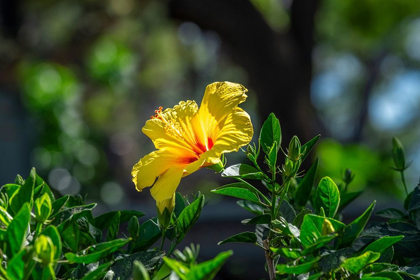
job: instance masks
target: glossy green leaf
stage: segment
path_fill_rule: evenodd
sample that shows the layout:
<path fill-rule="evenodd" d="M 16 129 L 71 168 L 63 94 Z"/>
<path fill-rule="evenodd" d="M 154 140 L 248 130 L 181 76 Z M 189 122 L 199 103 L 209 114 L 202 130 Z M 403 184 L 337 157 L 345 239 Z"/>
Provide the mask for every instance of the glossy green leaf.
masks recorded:
<path fill-rule="evenodd" d="M 318 257 L 312 260 L 298 265 L 294 265 L 294 262 L 287 264 L 283 264 L 277 265 L 277 273 L 284 274 L 303 274 L 309 272 L 317 266 L 320 259 L 320 257 Z"/>
<path fill-rule="evenodd" d="M 271 220 L 271 216 L 267 214 L 263 214 L 265 215 L 262 215 L 255 217 L 251 219 L 243 220 L 246 221 L 242 223 L 247 224 L 269 224 Z"/>
<path fill-rule="evenodd" d="M 322 230 L 323 225 L 325 220 L 329 221 L 336 232 L 339 233 L 345 228 L 345 224 L 333 219 L 319 216 L 311 214 L 307 214 L 304 218 L 301 228 L 301 232 L 300 236 L 302 244 L 306 248 L 317 242 L 323 235 Z"/>
<path fill-rule="evenodd" d="M 273 248 L 272 246 L 271 251 L 285 258 L 294 259 L 295 259 L 299 258 L 303 256 L 302 251 L 301 249 L 297 248 L 288 248 L 284 247 L 280 248 Z"/>
<path fill-rule="evenodd" d="M 402 211 L 398 209 L 392 208 L 386 208 L 388 209 L 384 209 L 377 212 L 376 213 L 375 215 L 378 216 L 390 219 L 400 219 L 406 216 L 406 214 Z"/>
<path fill-rule="evenodd" d="M 135 260 L 133 264 L 133 280 L 150 280 L 149 274 L 142 263 L 140 261 L 136 260 Z"/>
<path fill-rule="evenodd" d="M 296 205 L 302 207 L 306 206 L 314 184 L 317 172 L 318 166 L 318 160 L 317 158 L 306 174 L 304 178 L 300 181 L 295 193 L 294 198 Z"/>
<path fill-rule="evenodd" d="M 294 209 L 286 199 L 284 199 L 281 204 L 279 208 L 279 213 L 288 223 L 292 223 L 296 217 L 296 213 Z"/>
<path fill-rule="evenodd" d="M 70 263 L 82 263 L 87 264 L 99 261 L 99 260 L 118 250 L 132 240 L 130 239 L 119 239 L 107 242 L 106 242 L 91 246 L 87 248 L 76 254 L 72 253 L 66 253 L 65 256 Z"/>
<path fill-rule="evenodd" d="M 213 279 L 224 264 L 227 260 L 234 253 L 231 251 L 227 251 L 225 252 L 219 253 L 214 259 L 206 261 L 192 267 L 187 275 L 187 279 L 191 280 L 195 280 L 208 279 L 208 280 Z"/>
<path fill-rule="evenodd" d="M 399 269 L 398 265 L 387 263 L 383 263 L 375 262 L 377 263 L 373 263 L 365 267 L 363 271 L 364 274 L 381 272 L 382 271 L 386 270 L 389 271 L 396 271 Z"/>
<path fill-rule="evenodd" d="M 365 266 L 376 261 L 380 257 L 380 253 L 377 253 L 368 251 L 356 257 L 348 258 L 342 263 L 341 267 L 351 272 L 352 273 L 357 273 L 361 271 Z"/>
<path fill-rule="evenodd" d="M 411 195 L 410 201 L 408 207 L 408 211 L 410 211 L 410 212 L 420 208 L 420 186 L 417 186 L 413 191 Z"/>
<path fill-rule="evenodd" d="M 179 216 L 182 211 L 183 211 L 186 206 L 186 204 L 185 200 L 179 192 L 176 193 L 175 201 L 175 205 L 174 212 L 177 217 Z"/>
<path fill-rule="evenodd" d="M 323 272 L 328 273 L 332 272 L 339 268 L 343 261 L 347 258 L 352 256 L 353 255 L 353 251 L 349 248 L 346 248 L 334 251 L 329 251 L 331 250 L 324 251 L 322 258 L 319 262 L 319 267 Z"/>
<path fill-rule="evenodd" d="M 277 160 L 278 146 L 277 142 L 274 142 L 267 157 L 270 168 L 272 171 L 270 172 L 276 172 L 274 171 L 277 167 Z"/>
<path fill-rule="evenodd" d="M 12 258 L 10 260 L 7 265 L 7 267 L 6 272 L 9 280 L 20 280 L 24 279 L 25 265 L 25 260 L 23 259 L 25 255 L 26 251 L 22 250 Z"/>
<path fill-rule="evenodd" d="M 143 267 L 146 272 L 148 271 L 152 272 L 155 268 L 157 264 L 162 258 L 166 253 L 159 251 L 142 251 L 134 254 L 126 255 L 115 263 L 111 268 L 119 278 L 124 279 L 130 279 L 133 273 L 133 270 L 136 269 L 134 264 L 136 261 L 140 261 Z"/>
<path fill-rule="evenodd" d="M 229 177 L 247 179 L 256 179 L 260 180 L 264 178 L 264 174 L 256 169 L 255 167 L 245 164 L 239 163 L 241 164 L 236 164 L 226 168 L 222 173 L 222 177 Z"/>
<path fill-rule="evenodd" d="M 146 250 L 151 246 L 159 239 L 161 235 L 161 231 L 159 227 L 155 221 L 151 220 L 147 220 L 140 225 L 139 236 L 139 237 L 136 242 L 134 247 L 134 251 L 137 251 Z"/>
<path fill-rule="evenodd" d="M 213 190 L 211 192 L 218 194 L 230 196 L 250 201 L 257 203 L 261 203 L 259 199 L 256 191 L 248 185 L 244 183 L 238 182 L 239 183 L 235 183 L 229 184 Z"/>
<path fill-rule="evenodd" d="M 6 224 L 6 228 L 9 225 L 13 218 L 4 208 L 0 206 L 0 220 L 5 226 Z"/>
<path fill-rule="evenodd" d="M 118 211 L 112 211 L 103 214 L 97 217 L 92 221 L 92 225 L 102 230 L 106 229 L 110 226 L 112 219 L 112 218 L 116 213 Z M 124 223 L 129 221 L 133 216 L 140 217 L 144 216 L 144 213 L 139 211 L 131 210 L 122 210 L 118 212 L 122 213 L 121 214 L 120 219 L 120 223 Z"/>
<path fill-rule="evenodd" d="M 111 219 L 110 226 L 108 227 L 106 240 L 109 241 L 110 241 L 116 238 L 118 234 L 119 230 L 120 220 L 121 216 L 121 212 L 117 211 L 113 216 Z"/>
<path fill-rule="evenodd" d="M 317 237 L 319 238 L 313 243 L 307 246 L 306 247 L 303 251 L 303 255 L 307 255 L 312 253 L 317 250 L 327 245 L 339 235 L 337 234 L 334 234 L 330 235 Z"/>
<path fill-rule="evenodd" d="M 183 234 L 187 233 L 192 227 L 196 222 L 201 214 L 202 209 L 204 206 L 205 199 L 204 201 L 204 195 L 200 195 L 196 200 L 189 205 L 185 207 L 185 208 L 181 213 L 178 218 L 176 222 L 177 224 L 177 228 L 181 230 Z"/>
<path fill-rule="evenodd" d="M 312 211 L 310 209 L 306 208 L 307 209 L 304 209 L 300 212 L 299 213 L 293 221 L 292 224 L 299 228 L 300 228 L 303 222 L 304 217 L 308 214 L 312 214 Z"/>
<path fill-rule="evenodd" d="M 340 202 L 340 194 L 338 188 L 332 179 L 328 177 L 321 178 L 321 180 L 316 190 L 315 199 L 315 207 L 318 214 L 321 207 L 323 208 L 327 217 L 333 218 L 337 212 Z"/>
<path fill-rule="evenodd" d="M 404 278 L 400 276 L 397 272 L 387 271 L 383 272 L 376 273 L 372 276 L 375 277 L 384 277 L 385 279 L 396 280 L 404 280 Z"/>
<path fill-rule="evenodd" d="M 60 258 L 62 249 L 62 245 L 61 238 L 58 231 L 55 226 L 51 225 L 50 225 L 41 233 L 44 235 L 50 237 L 54 245 L 57 248 L 55 252 L 55 258 L 56 260 Z"/>
<path fill-rule="evenodd" d="M 263 206 L 257 203 L 256 203 L 249 201 L 243 200 L 237 201 L 237 203 L 240 207 L 241 207 L 252 213 L 256 215 L 262 215 L 264 210 L 266 207 Z"/>
<path fill-rule="evenodd" d="M 317 135 L 312 139 L 303 145 L 302 144 L 301 151 L 302 151 L 301 160 L 303 162 L 309 154 L 312 149 L 320 137 L 322 135 Z"/>
<path fill-rule="evenodd" d="M 386 236 L 374 241 L 375 242 L 370 243 L 362 252 L 363 253 L 370 251 L 380 253 L 382 254 L 387 248 L 393 245 L 404 238 L 403 234 L 398 236 Z"/>
<path fill-rule="evenodd" d="M 112 264 L 114 262 L 108 262 L 99 266 L 94 270 L 86 274 L 82 279 L 83 280 L 98 280 L 103 279 L 107 272 L 109 268 Z"/>
<path fill-rule="evenodd" d="M 66 196 L 61 197 L 58 199 L 52 202 L 52 208 L 51 215 L 54 215 L 63 210 L 63 209 L 67 202 L 69 198 L 69 195 L 64 195 Z"/>
<path fill-rule="evenodd" d="M 16 213 L 20 210 L 24 203 L 29 203 L 30 207 L 32 207 L 33 203 L 33 194 L 35 186 L 36 178 L 36 173 L 34 168 L 33 168 L 30 173 L 28 177 L 25 181 L 24 185 L 21 186 L 18 191 L 14 193 L 12 197 L 10 197 L 10 206 L 12 210 Z"/>
<path fill-rule="evenodd" d="M 218 243 L 218 245 L 224 244 L 227 243 L 251 243 L 255 244 L 257 241 L 257 237 L 255 233 L 251 232 L 243 232 L 230 237 Z"/>
<path fill-rule="evenodd" d="M 363 230 L 367 223 L 374 209 L 374 207 L 376 203 L 376 201 L 374 201 L 362 215 L 349 224 L 344 228 L 344 232 L 340 240 L 340 248 L 347 247 L 351 246 L 353 243 Z"/>
<path fill-rule="evenodd" d="M 279 121 L 274 114 L 275 113 L 271 113 L 268 117 L 267 119 L 262 126 L 259 139 L 261 147 L 267 156 L 270 152 L 271 148 L 275 141 L 277 144 L 277 148 L 278 150 L 281 145 L 281 140 L 282 136 L 281 133 L 281 129 Z"/>
<path fill-rule="evenodd" d="M 180 262 L 173 259 L 171 259 L 167 257 L 163 257 L 163 259 L 167 266 L 174 272 L 175 272 L 178 277 L 183 280 L 191 280 L 187 278 L 187 274 L 189 273 L 190 269 L 186 266 Z"/>
<path fill-rule="evenodd" d="M 28 231 L 30 219 L 30 215 L 31 211 L 30 210 L 29 203 L 25 203 L 9 225 L 7 229 L 6 237 L 8 244 L 7 250 L 9 258 L 17 254 L 20 250 L 24 248 Z"/>

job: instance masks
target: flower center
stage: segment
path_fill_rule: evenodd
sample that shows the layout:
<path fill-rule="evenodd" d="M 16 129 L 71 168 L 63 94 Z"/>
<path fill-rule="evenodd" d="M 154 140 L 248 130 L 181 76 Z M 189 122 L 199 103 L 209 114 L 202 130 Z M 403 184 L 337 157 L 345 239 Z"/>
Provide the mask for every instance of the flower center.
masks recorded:
<path fill-rule="evenodd" d="M 207 140 L 207 144 L 204 144 L 197 141 L 197 139 L 190 139 L 189 137 L 185 137 L 184 132 L 181 126 L 175 119 L 171 118 L 170 114 L 168 119 L 162 112 L 163 107 L 161 106 L 155 111 L 155 115 L 150 117 L 153 119 L 157 119 L 163 122 L 165 126 L 166 133 L 188 144 L 196 155 L 198 160 L 200 155 L 208 151 L 213 147 L 214 143 L 212 138 L 208 137 Z"/>

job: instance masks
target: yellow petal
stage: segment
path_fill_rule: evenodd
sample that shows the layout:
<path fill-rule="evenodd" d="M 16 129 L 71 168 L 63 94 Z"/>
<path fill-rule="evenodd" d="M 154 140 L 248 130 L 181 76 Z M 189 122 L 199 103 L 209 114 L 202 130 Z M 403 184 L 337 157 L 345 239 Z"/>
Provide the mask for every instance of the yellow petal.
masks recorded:
<path fill-rule="evenodd" d="M 133 166 L 132 172 L 133 182 L 135 183 L 137 191 L 142 191 L 143 188 L 151 186 L 155 182 L 156 178 L 168 170 L 168 169 L 177 164 L 180 164 L 178 156 L 168 152 L 164 150 L 159 150 L 151 153 L 143 157 L 138 163 Z"/>
<path fill-rule="evenodd" d="M 211 146 L 208 139 L 214 139 L 214 134 L 218 132 L 219 123 L 227 117 L 237 105 L 245 101 L 248 96 L 244 93 L 248 90 L 243 86 L 239 84 L 228 82 L 218 82 L 210 84 L 206 88 L 205 93 L 199 110 L 192 120 L 195 131 L 197 135 L 197 140 L 208 148 Z"/>
<path fill-rule="evenodd" d="M 159 176 L 159 178 L 151 189 L 151 194 L 154 199 L 159 203 L 163 202 L 163 201 L 171 198 L 175 192 L 179 184 L 184 172 L 184 166 L 176 166 L 169 168 L 166 172 Z"/>
<path fill-rule="evenodd" d="M 195 154 L 192 147 L 196 140 L 191 124 L 191 120 L 198 109 L 197 104 L 193 101 L 182 101 L 177 105 L 162 112 L 160 117 L 148 120 L 142 130 L 153 142 L 156 148 L 160 149 L 164 148 L 169 149 L 174 153 L 178 153 L 182 154 L 189 153 L 193 156 Z"/>
<path fill-rule="evenodd" d="M 223 122 L 220 123 L 220 129 L 215 136 L 215 141 L 212 150 L 214 150 L 216 155 L 220 156 L 221 154 L 234 151 L 238 151 L 240 147 L 246 145 L 251 141 L 253 134 L 253 128 L 250 117 L 242 108 L 236 107 L 226 118 Z"/>

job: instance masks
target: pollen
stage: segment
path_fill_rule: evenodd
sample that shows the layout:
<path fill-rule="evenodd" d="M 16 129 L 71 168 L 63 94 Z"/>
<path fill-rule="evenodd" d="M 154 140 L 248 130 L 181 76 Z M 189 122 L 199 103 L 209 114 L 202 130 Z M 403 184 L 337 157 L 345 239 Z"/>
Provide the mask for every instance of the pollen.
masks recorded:
<path fill-rule="evenodd" d="M 161 106 L 160 105 L 158 109 L 154 111 L 155 115 L 150 117 L 152 118 L 150 119 L 159 119 L 164 120 L 163 116 L 162 115 L 162 111 L 163 107 Z"/>

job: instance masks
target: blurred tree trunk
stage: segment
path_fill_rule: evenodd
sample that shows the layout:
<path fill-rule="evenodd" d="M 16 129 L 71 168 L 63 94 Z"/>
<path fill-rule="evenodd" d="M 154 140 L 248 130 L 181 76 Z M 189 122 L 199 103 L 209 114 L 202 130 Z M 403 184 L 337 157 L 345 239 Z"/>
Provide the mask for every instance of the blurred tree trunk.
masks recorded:
<path fill-rule="evenodd" d="M 248 72 L 250 85 L 257 93 L 259 113 L 263 120 L 273 111 L 280 120 L 284 141 L 288 141 L 293 135 L 297 135 L 304 142 L 321 133 L 321 125 L 310 102 L 310 86 L 312 74 L 312 60 L 314 17 L 319 1 L 293 0 L 290 9 L 290 26 L 287 32 L 280 34 L 271 29 L 263 17 L 250 1 L 238 0 L 170 0 L 169 5 L 170 17 L 179 20 L 194 22 L 204 29 L 213 30 L 219 34 L 223 44 L 228 50 L 233 60 Z"/>

